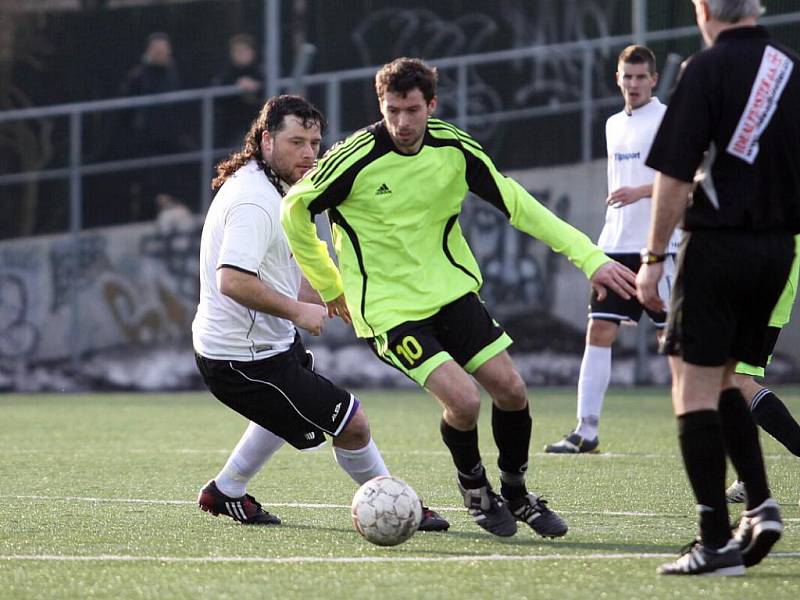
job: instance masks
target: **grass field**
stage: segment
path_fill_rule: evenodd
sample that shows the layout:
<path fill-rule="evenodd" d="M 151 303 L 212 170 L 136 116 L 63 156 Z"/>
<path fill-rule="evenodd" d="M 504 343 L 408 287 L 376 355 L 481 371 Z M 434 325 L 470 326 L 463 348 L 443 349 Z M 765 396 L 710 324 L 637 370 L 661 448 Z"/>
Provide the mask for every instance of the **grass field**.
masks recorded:
<path fill-rule="evenodd" d="M 195 501 L 198 489 L 217 472 L 244 428 L 244 421 L 206 394 L 47 396 L 0 396 L 0 454 L 0 598 L 338 598 L 554 598 L 800 598 L 800 461 L 762 433 L 773 492 L 783 508 L 787 531 L 769 559 L 740 578 L 662 578 L 654 570 L 695 534 L 693 502 L 680 461 L 667 389 L 613 391 L 607 400 L 601 434 L 603 455 L 569 457 L 544 455 L 540 449 L 574 426 L 574 390 L 533 391 L 534 429 L 529 484 L 569 521 L 571 531 L 561 540 L 544 540 L 523 529 L 512 539 L 495 538 L 473 524 L 460 504 L 450 460 L 439 438 L 437 404 L 421 392 L 364 392 L 361 396 L 388 466 L 452 521 L 451 532 L 419 534 L 401 546 L 386 549 L 370 545 L 351 529 L 348 505 L 356 486 L 335 466 L 329 448 L 308 454 L 282 448 L 249 490 L 285 522 L 280 527 L 250 528 L 198 511 Z M 480 430 L 484 458 L 494 482 L 497 478 L 487 403 Z M 795 414 L 800 415 L 800 388 L 779 390 Z"/>

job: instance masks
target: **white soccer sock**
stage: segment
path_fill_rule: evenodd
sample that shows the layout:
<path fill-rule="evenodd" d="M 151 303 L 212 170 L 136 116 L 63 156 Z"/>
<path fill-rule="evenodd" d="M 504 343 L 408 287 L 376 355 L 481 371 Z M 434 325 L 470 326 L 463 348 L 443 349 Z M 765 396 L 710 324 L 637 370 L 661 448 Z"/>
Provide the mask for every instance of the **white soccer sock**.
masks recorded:
<path fill-rule="evenodd" d="M 375 477 L 390 474 L 379 451 L 374 441 L 370 439 L 369 443 L 360 449 L 351 450 L 333 446 L 335 462 L 359 485 Z"/>
<path fill-rule="evenodd" d="M 221 492 L 227 496 L 237 498 L 244 495 L 248 483 L 261 469 L 265 463 L 284 443 L 283 439 L 255 423 L 251 422 L 220 472 L 215 478 L 216 485 Z"/>
<path fill-rule="evenodd" d="M 600 416 L 605 395 L 610 381 L 611 363 L 611 347 L 606 347 L 593 346 L 586 344 L 581 366 L 578 385 L 578 405 L 577 410 L 578 424 L 575 431 L 588 441 L 597 437 Z"/>

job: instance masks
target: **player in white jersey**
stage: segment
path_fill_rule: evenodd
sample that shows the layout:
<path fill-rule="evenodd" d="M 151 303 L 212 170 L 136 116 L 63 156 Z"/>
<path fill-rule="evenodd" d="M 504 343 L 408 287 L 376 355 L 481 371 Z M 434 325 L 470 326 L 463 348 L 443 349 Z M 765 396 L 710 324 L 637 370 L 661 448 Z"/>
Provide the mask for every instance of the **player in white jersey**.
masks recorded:
<path fill-rule="evenodd" d="M 633 45 L 625 48 L 619 56 L 616 79 L 625 103 L 624 109 L 607 119 L 606 134 L 608 161 L 608 189 L 606 219 L 597 244 L 611 257 L 637 272 L 641 262 L 640 249 L 645 246 L 650 220 L 651 195 L 655 172 L 644 164 L 666 108 L 652 93 L 658 79 L 655 57 L 651 50 L 643 46 Z M 547 453 L 575 454 L 599 451 L 599 420 L 611 373 L 611 348 L 618 335 L 621 324 L 636 324 L 645 309 L 661 336 L 666 323 L 666 313 L 648 311 L 634 298 L 626 300 L 610 290 L 605 299 L 600 302 L 593 294 L 589 309 L 586 343 L 578 381 L 578 422 L 576 428 L 561 440 L 544 447 Z M 663 298 L 668 299 L 679 232 L 671 240 L 667 256 L 656 258 L 665 260 L 666 266 L 660 289 Z"/>
<path fill-rule="evenodd" d="M 331 436 L 335 460 L 352 479 L 360 484 L 389 472 L 370 434 L 369 424 L 357 398 L 314 371 L 312 356 L 304 348 L 297 327 L 319 336 L 329 313 L 316 292 L 305 282 L 289 248 L 279 220 L 281 199 L 287 188 L 313 167 L 319 150 L 324 119 L 319 111 L 299 96 L 278 96 L 267 101 L 245 137 L 244 148 L 219 164 L 213 187 L 220 188 L 208 212 L 201 237 L 200 300 L 192 328 L 196 362 L 205 382 L 216 398 L 251 421 L 249 426 L 219 474 L 201 489 L 198 499 L 200 508 L 215 515 L 222 514 L 246 524 L 278 524 L 281 520 L 267 511 L 245 490 L 249 482 L 285 441 L 299 450 L 316 448 L 325 443 L 325 434 Z M 424 506 L 421 530 L 447 530 L 449 523 Z"/>

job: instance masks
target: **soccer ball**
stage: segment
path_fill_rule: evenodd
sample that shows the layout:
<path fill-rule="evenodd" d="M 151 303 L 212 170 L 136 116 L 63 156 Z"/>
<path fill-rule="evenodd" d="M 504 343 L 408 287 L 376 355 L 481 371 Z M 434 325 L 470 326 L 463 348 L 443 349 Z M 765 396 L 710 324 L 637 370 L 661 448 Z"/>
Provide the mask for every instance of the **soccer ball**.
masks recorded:
<path fill-rule="evenodd" d="M 422 518 L 421 502 L 416 492 L 402 480 L 391 476 L 379 476 L 368 481 L 359 488 L 354 497 L 351 506 L 351 511 L 354 528 L 371 543 L 382 546 L 393 546 L 405 542 L 416 532 Z"/>

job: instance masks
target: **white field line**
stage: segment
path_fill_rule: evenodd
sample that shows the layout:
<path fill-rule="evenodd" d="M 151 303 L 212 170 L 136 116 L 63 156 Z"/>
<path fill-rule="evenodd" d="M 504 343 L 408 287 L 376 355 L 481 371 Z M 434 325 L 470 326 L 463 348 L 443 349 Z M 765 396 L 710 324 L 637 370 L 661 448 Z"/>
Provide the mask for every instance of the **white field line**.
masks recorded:
<path fill-rule="evenodd" d="M 382 556 L 323 557 L 307 556 L 281 557 L 242 557 L 220 556 L 196 557 L 109 555 L 85 556 L 49 555 L 0 555 L 0 561 L 46 561 L 69 562 L 148 562 L 171 563 L 254 563 L 263 564 L 352 563 L 405 563 L 500 562 L 507 561 L 524 562 L 614 560 L 653 559 L 667 559 L 674 558 L 674 553 L 593 553 L 595 554 L 575 555 L 554 554 L 546 555 L 469 555 L 434 557 L 430 556 Z M 788 552 L 786 553 L 771 553 L 769 558 L 800 558 L 800 552 Z"/>
<path fill-rule="evenodd" d="M 129 498 L 106 498 L 94 497 L 26 495 L 0 495 L 0 498 L 15 500 L 53 501 L 70 501 L 96 503 L 141 504 L 160 505 L 196 505 L 196 501 L 184 500 L 143 499 Z M 593 515 L 606 516 L 663 518 L 676 517 L 674 513 L 639 512 L 633 511 L 611 511 L 559 510 L 559 513 L 567 515 Z M 268 508 L 278 507 L 285 508 L 314 509 L 350 509 L 350 505 L 323 503 L 315 503 L 269 502 Z M 463 506 L 436 506 L 431 508 L 438 511 L 459 512 L 464 510 Z M 800 518 L 783 518 L 784 522 L 800 522 Z"/>
<path fill-rule="evenodd" d="M 588 454 L 584 455 L 587 460 L 637 459 L 647 459 L 658 460 L 671 459 L 680 460 L 680 456 L 676 454 L 666 454 L 623 452 L 601 452 L 596 454 Z M 381 449 L 381 454 L 389 456 L 438 456 L 451 457 L 448 450 L 403 450 Z M 232 448 L 215 449 L 178 448 L 180 449 L 169 450 L 170 453 L 184 455 L 229 455 Z M 37 454 L 48 455 L 55 454 L 51 451 L 39 449 L 17 448 L 0 448 L 0 452 L 4 454 Z M 535 452 L 530 455 L 539 458 L 545 457 L 550 460 L 574 460 L 573 455 L 563 455 L 541 452 Z M 155 450 L 151 448 L 130 448 L 123 451 L 132 454 L 163 454 L 164 450 Z M 795 456 L 788 454 L 764 455 L 764 459 L 771 461 L 796 460 Z M 482 452 L 483 458 L 494 458 L 498 456 L 497 452 Z"/>

